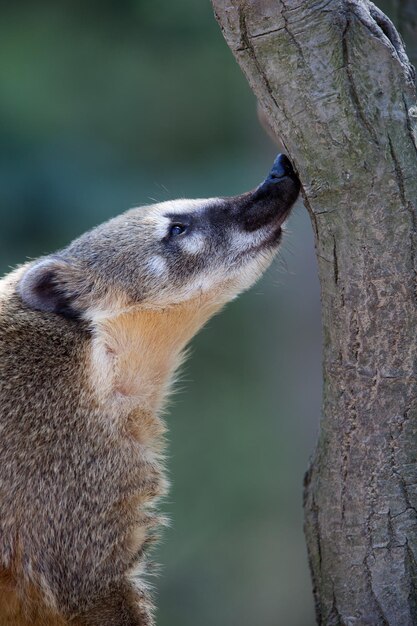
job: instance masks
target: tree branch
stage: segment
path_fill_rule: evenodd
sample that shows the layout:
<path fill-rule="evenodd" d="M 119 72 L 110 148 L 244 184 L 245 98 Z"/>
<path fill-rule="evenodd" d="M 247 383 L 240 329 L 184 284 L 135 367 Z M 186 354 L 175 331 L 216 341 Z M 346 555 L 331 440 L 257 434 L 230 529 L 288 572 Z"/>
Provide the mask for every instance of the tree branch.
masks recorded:
<path fill-rule="evenodd" d="M 417 364 L 416 216 L 417 194 L 417 113 L 414 74 L 394 25 L 369 0 L 213 0 L 215 12 L 225 37 L 268 118 L 269 123 L 286 148 L 302 181 L 304 197 L 314 227 L 322 297 L 323 339 L 323 414 L 320 438 L 313 463 L 307 475 L 305 491 L 306 532 L 319 624 L 364 624 L 409 625 L 417 623 Z"/>

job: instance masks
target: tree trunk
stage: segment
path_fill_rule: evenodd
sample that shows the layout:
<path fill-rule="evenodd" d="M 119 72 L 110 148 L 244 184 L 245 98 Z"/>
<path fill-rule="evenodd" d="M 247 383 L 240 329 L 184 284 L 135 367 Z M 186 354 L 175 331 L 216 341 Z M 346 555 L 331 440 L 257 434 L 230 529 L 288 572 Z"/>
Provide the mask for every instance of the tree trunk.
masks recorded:
<path fill-rule="evenodd" d="M 227 41 L 247 77 L 276 134 L 281 138 L 300 176 L 305 200 L 314 228 L 321 288 L 323 329 L 323 412 L 319 443 L 305 482 L 305 528 L 319 625 L 417 625 L 417 239 L 417 114 L 414 74 L 392 23 L 369 0 L 213 0 L 216 15 Z M 407 0 L 414 15 L 414 0 Z"/>

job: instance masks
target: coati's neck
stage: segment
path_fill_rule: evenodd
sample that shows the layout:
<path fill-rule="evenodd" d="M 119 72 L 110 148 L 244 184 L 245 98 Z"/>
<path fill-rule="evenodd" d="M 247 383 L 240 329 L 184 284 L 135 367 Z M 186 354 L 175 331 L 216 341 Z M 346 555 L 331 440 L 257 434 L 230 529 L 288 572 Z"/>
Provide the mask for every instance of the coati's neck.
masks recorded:
<path fill-rule="evenodd" d="M 138 309 L 98 322 L 96 326 L 93 347 L 93 379 L 95 388 L 103 398 L 109 397 L 127 401 L 148 411 L 157 412 L 162 406 L 174 373 L 181 362 L 181 355 L 186 345 L 211 316 L 221 308 L 222 304 L 212 298 L 202 296 L 162 310 Z"/>

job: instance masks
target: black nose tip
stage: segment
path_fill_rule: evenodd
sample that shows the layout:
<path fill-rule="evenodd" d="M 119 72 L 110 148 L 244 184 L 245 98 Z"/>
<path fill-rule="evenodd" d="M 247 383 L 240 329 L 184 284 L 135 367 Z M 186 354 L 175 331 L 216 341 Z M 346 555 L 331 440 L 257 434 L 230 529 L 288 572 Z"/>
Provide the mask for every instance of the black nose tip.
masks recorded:
<path fill-rule="evenodd" d="M 288 158 L 288 157 L 283 154 L 279 154 L 276 158 L 272 167 L 268 175 L 258 188 L 259 193 L 260 192 L 271 194 L 275 194 L 283 190 L 283 184 L 291 184 L 291 181 L 299 190 L 299 184 L 298 179 Z"/>
<path fill-rule="evenodd" d="M 238 208 L 239 216 L 245 230 L 250 231 L 260 228 L 273 221 L 277 223 L 278 219 L 281 223 L 285 219 L 298 196 L 300 185 L 298 178 L 292 167 L 291 163 L 285 155 L 279 153 L 267 177 L 254 191 L 238 196 L 235 204 Z"/>
<path fill-rule="evenodd" d="M 291 164 L 288 158 L 283 154 L 279 154 L 276 158 L 267 179 L 274 180 L 272 179 L 277 179 L 292 175 L 294 172 Z"/>

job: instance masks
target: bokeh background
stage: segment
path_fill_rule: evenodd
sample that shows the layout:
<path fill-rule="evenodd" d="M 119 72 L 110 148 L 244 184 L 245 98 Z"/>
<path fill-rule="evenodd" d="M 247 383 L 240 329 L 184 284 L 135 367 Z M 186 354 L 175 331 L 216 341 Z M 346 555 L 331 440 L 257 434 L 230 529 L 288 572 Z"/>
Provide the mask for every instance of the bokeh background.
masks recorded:
<path fill-rule="evenodd" d="M 2 273 L 26 259 L 51 252 L 94 225 L 130 207 L 176 197 L 202 197 L 237 194 L 256 186 L 268 172 L 277 150 L 258 123 L 255 99 L 222 37 L 208 0 L 89 0 L 41 0 L 20 2 L 0 2 L 0 268 Z M 164 507 L 173 520 L 154 556 L 162 564 L 159 576 L 152 581 L 156 588 L 159 626 L 310 626 L 314 624 L 312 595 L 302 528 L 302 480 L 317 434 L 321 393 L 319 295 L 311 229 L 305 208 L 296 205 L 279 257 L 265 277 L 249 292 L 230 305 L 195 339 L 167 418 L 170 432 L 169 469 L 173 485 Z"/>

